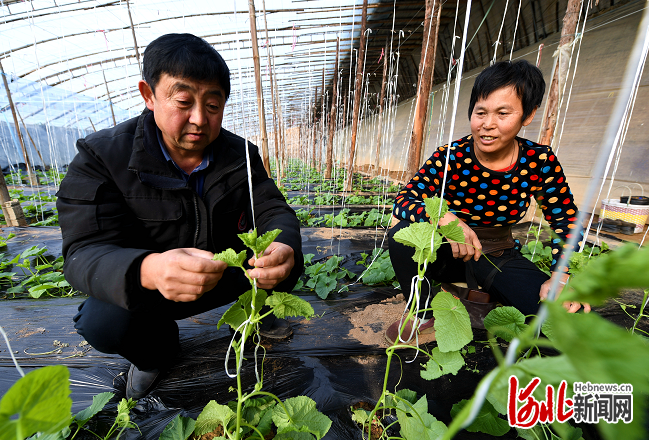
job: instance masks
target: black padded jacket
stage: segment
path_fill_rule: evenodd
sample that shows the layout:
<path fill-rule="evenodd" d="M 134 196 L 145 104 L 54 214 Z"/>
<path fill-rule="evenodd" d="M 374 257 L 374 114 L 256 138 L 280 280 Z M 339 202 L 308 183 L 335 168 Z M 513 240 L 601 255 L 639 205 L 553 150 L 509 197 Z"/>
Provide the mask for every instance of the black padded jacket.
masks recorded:
<path fill-rule="evenodd" d="M 57 206 L 63 239 L 64 272 L 67 280 L 75 289 L 101 300 L 131 310 L 141 307 L 152 294 L 159 297 L 159 293 L 142 288 L 139 278 L 140 263 L 147 254 L 179 248 L 192 247 L 217 253 L 230 247 L 238 251 L 245 249 L 237 234 L 253 228 L 247 173 L 244 139 L 222 128 L 218 138 L 207 148 L 213 148 L 214 159 L 207 168 L 202 198 L 190 187 L 164 158 L 157 139 L 153 114 L 147 109 L 141 115 L 111 128 L 94 133 L 77 142 L 77 154 L 71 163 L 58 192 Z M 292 247 L 295 252 L 295 265 L 288 279 L 277 285 L 276 291 L 291 291 L 303 269 L 299 222 L 272 179 L 266 173 L 256 146 L 249 143 L 255 220 L 259 234 L 278 228 L 283 231 L 276 240 Z"/>

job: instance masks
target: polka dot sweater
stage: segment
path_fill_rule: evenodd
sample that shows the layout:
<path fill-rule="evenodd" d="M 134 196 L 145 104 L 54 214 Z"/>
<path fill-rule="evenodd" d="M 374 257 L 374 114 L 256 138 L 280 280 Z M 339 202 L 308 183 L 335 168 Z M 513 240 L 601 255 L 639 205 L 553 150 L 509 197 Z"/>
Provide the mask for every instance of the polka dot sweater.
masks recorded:
<path fill-rule="evenodd" d="M 552 240 L 553 255 L 552 270 L 556 265 L 562 246 L 574 232 L 584 234 L 575 225 L 577 209 L 561 166 L 550 148 L 522 138 L 517 138 L 520 147 L 517 161 L 512 168 L 506 171 L 494 171 L 486 168 L 477 161 L 474 153 L 472 135 L 453 142 L 449 150 L 447 145 L 438 148 L 413 178 L 397 195 L 393 210 L 394 217 L 415 222 L 430 221 L 425 209 L 424 198 L 440 195 L 446 157 L 450 152 L 448 172 L 444 196 L 452 212 L 471 227 L 507 226 L 515 224 L 524 217 L 530 204 L 530 198 L 534 196 L 551 228 L 559 237 Z"/>

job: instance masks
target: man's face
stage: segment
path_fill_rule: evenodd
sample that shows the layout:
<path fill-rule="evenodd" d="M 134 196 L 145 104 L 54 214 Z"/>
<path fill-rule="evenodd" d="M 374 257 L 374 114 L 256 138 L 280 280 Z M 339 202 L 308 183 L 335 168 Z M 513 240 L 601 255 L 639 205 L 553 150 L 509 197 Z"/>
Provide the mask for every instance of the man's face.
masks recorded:
<path fill-rule="evenodd" d="M 140 81 L 139 88 L 149 110 L 153 111 L 156 124 L 160 130 L 167 148 L 182 155 L 186 155 L 195 152 L 202 154 L 205 147 L 217 138 L 220 132 L 226 99 L 224 91 L 218 81 L 199 81 L 191 79 L 173 77 L 167 74 L 162 74 L 153 94 L 146 81 Z"/>

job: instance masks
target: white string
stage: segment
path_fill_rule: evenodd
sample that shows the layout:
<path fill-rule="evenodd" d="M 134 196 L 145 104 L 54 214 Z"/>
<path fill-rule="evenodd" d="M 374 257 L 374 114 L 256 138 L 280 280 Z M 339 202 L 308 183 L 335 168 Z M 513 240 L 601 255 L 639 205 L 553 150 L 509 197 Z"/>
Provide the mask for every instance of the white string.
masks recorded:
<path fill-rule="evenodd" d="M 498 47 L 499 43 L 500 45 L 500 40 L 506 16 L 509 0 L 507 0 L 506 3 L 504 11 L 503 18 L 498 35 L 498 37 L 495 43 L 494 42 L 495 47 L 494 50 L 494 55 L 492 60 L 492 64 L 496 62 Z"/>
<path fill-rule="evenodd" d="M 16 368 L 21 376 L 24 377 L 25 375 L 24 371 L 22 369 L 19 365 L 15 357 L 8 338 L 3 328 L 0 325 L 0 332 L 4 338 L 7 345 L 7 349 L 13 361 Z"/>
<path fill-rule="evenodd" d="M 516 36 L 518 25 L 520 15 L 522 0 L 519 0 L 519 4 L 518 8 L 516 21 L 515 26 L 515 28 L 512 40 L 512 45 L 510 53 L 509 61 L 513 60 L 512 59 L 513 54 L 516 41 Z"/>

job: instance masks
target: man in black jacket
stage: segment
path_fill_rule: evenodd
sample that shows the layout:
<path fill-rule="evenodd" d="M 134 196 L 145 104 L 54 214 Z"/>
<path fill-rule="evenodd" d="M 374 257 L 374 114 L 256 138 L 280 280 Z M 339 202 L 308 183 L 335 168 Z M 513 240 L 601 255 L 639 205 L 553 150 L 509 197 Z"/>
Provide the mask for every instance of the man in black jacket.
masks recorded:
<path fill-rule="evenodd" d="M 137 84 L 147 107 L 140 116 L 78 140 L 76 155 L 60 188 L 57 205 L 63 238 L 64 272 L 71 285 L 90 296 L 80 307 L 74 319 L 76 329 L 97 351 L 120 354 L 132 363 L 128 376 L 126 397 L 141 398 L 150 392 L 163 372 L 171 366 L 179 349 L 178 327 L 175 321 L 230 303 L 250 287 L 241 271 L 229 270 L 224 262 L 210 260 L 214 253 L 230 248 L 240 251 L 245 248 L 236 235 L 256 227 L 260 234 L 278 228 L 283 231 L 261 259 L 249 261 L 251 275 L 262 289 L 291 292 L 303 268 L 299 223 L 294 213 L 264 169 L 256 147 L 248 143 L 252 186 L 252 198 L 249 190 L 245 140 L 221 128 L 225 105 L 230 93 L 229 69 L 220 55 L 206 41 L 189 34 L 167 34 L 151 42 L 144 54 L 143 80 Z M 289 337 L 291 330 L 285 320 L 263 323 L 263 335 L 276 338 Z"/>

